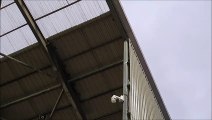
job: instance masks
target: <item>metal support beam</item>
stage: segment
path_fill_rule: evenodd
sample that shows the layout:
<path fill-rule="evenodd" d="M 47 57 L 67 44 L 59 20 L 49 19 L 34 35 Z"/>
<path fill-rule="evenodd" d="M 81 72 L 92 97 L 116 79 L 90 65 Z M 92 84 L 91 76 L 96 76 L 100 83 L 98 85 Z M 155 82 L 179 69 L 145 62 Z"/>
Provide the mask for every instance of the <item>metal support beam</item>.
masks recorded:
<path fill-rule="evenodd" d="M 51 119 L 53 115 L 53 113 L 54 113 L 57 106 L 59 102 L 60 101 L 64 90 L 62 89 L 59 95 L 53 108 L 50 114 L 48 119 Z"/>
<path fill-rule="evenodd" d="M 105 46 L 113 44 L 113 43 L 121 40 L 123 38 L 119 36 L 119 37 L 116 38 L 101 44 L 94 47 L 92 47 L 88 49 L 76 54 L 65 59 L 64 61 L 66 61 L 70 60 L 74 58 L 82 55 L 88 53 L 92 51 L 94 51 Z"/>
<path fill-rule="evenodd" d="M 33 72 L 28 73 L 24 75 L 11 80 L 5 82 L 1 84 L 0 83 L 0 87 L 7 86 L 5 85 L 11 84 L 15 82 L 17 82 L 22 79 L 26 77 L 34 74 L 38 72 L 37 71 L 33 71 Z M 47 66 L 46 66 L 40 69 L 42 71 L 49 69 L 51 66 L 49 65 Z M 45 72 L 44 71 L 44 73 L 45 73 Z"/>
<path fill-rule="evenodd" d="M 151 87 L 154 94 L 159 105 L 163 115 L 164 115 L 164 118 L 168 120 L 171 119 L 167 110 L 160 95 L 156 85 L 151 74 L 146 62 L 141 50 L 138 44 L 133 32 L 127 19 L 120 3 L 120 0 L 106 0 L 112 14 L 118 26 L 121 33 L 124 38 L 130 38 L 132 44 L 135 50 L 141 65 L 143 68 L 145 74 Z"/>
<path fill-rule="evenodd" d="M 10 56 L 2 53 L 0 51 L 0 55 L 6 58 L 8 58 L 8 59 L 13 61 L 23 66 L 28 68 L 29 69 L 34 70 L 32 71 L 37 72 L 47 76 L 51 78 L 55 78 L 56 77 L 52 75 L 44 72 L 42 70 L 32 66 L 33 65 L 30 65 L 24 62 Z M 0 85 L 1 87 L 2 85 L 3 84 Z"/>
<path fill-rule="evenodd" d="M 95 120 L 100 120 L 108 117 L 114 115 L 119 114 L 123 111 L 119 110 L 114 112 L 113 112 L 99 117 L 94 119 Z"/>
<path fill-rule="evenodd" d="M 124 43 L 124 51 L 123 55 L 124 53 L 123 57 L 124 55 L 123 68 L 123 94 L 124 98 L 123 107 L 123 120 L 127 120 L 131 118 L 128 118 L 129 106 L 129 101 L 128 103 L 129 95 L 129 91 L 128 87 L 129 83 L 129 68 L 128 64 L 129 66 L 128 62 L 129 50 L 128 51 L 129 47 L 129 44 L 127 40 L 125 40 Z"/>
<path fill-rule="evenodd" d="M 0 109 L 2 109 L 8 107 L 14 104 L 16 104 L 23 101 L 27 100 L 33 97 L 35 97 L 39 95 L 44 94 L 53 90 L 55 90 L 59 88 L 60 86 L 61 88 L 61 84 L 56 84 L 58 85 L 55 85 L 46 89 L 40 91 L 26 96 L 16 100 L 10 102 L 2 105 L 1 104 Z"/>
<path fill-rule="evenodd" d="M 102 67 L 89 72 L 82 75 L 81 75 L 69 80 L 68 83 L 71 83 L 76 82 L 80 80 L 82 80 L 87 77 L 91 76 L 100 72 L 102 72 L 106 70 L 117 66 L 122 64 L 124 62 L 121 60 L 119 61 L 118 61 L 108 65 Z"/>
<path fill-rule="evenodd" d="M 40 44 L 44 50 L 44 52 L 49 56 L 47 57 L 51 57 L 49 55 L 49 49 L 48 51 L 46 44 L 47 46 L 47 40 L 46 42 L 45 38 L 39 28 L 30 12 L 27 7 L 23 0 L 15 0 L 16 3 L 19 9 L 24 17 L 33 33 L 37 40 Z"/>
<path fill-rule="evenodd" d="M 123 115 L 122 119 L 125 120 L 126 120 L 130 119 L 128 115 L 129 111 L 129 101 L 128 103 L 129 96 L 129 92 L 128 88 L 129 82 L 129 66 L 128 62 L 129 50 L 128 51 L 129 47 L 128 36 L 122 24 L 122 22 L 119 18 L 118 16 L 117 18 L 118 14 L 116 8 L 114 4 L 115 4 L 113 0 L 106 0 L 107 3 L 113 16 L 113 17 L 115 20 L 117 24 L 119 30 L 124 40 L 124 45 L 123 62 L 123 94 L 124 98 L 123 107 L 123 112 L 122 116 Z"/>
<path fill-rule="evenodd" d="M 103 95 L 108 94 L 117 90 L 121 90 L 123 87 L 124 86 L 119 86 L 119 87 L 112 89 L 109 90 L 98 94 L 84 99 L 79 102 L 83 102 L 81 103 L 94 99 Z"/>
<path fill-rule="evenodd" d="M 39 17 L 35 19 L 35 21 L 39 20 L 45 17 L 55 13 L 70 6 L 75 4 L 81 1 L 82 0 L 78 0 L 76 1 L 75 1 L 70 4 L 64 6 L 49 13 Z M 27 25 L 27 24 L 28 23 L 24 24 L 9 31 L 1 35 L 0 36 L 1 37 L 2 37 L 14 31 Z M 0 9 L 2 9 L 16 2 L 13 2 L 7 5 L 2 8 Z"/>
<path fill-rule="evenodd" d="M 90 76 L 98 73 L 109 69 L 115 67 L 116 67 L 122 64 L 124 62 L 121 60 L 116 62 L 115 62 L 111 64 L 107 65 L 97 69 L 84 74 L 76 77 L 70 80 L 69 79 L 69 84 L 75 82 L 80 81 L 78 80 L 83 80 L 83 78 L 88 77 Z M 5 104 L 5 105 L 0 106 L 0 109 L 8 106 L 9 105 L 10 105 L 21 102 L 22 101 L 29 99 L 32 97 L 40 95 L 46 92 L 47 92 L 51 91 L 59 87 L 60 86 L 59 84 L 55 86 L 57 87 L 55 88 L 54 86 L 38 92 L 32 94 L 19 99 Z M 100 95 L 93 96 L 90 98 L 85 99 L 87 100 L 85 100 L 80 101 L 79 99 L 79 102 L 84 102 L 84 101 L 95 98 L 97 96 L 101 96 L 101 94 Z M 114 90 L 107 91 L 103 93 L 102 94 L 105 94 L 112 91 L 122 88 L 123 87 L 117 87 L 119 88 L 115 88 Z"/>
<path fill-rule="evenodd" d="M 113 17 L 118 25 L 120 30 L 123 36 L 125 34 L 126 37 L 130 38 L 130 39 L 135 50 L 141 65 L 143 67 L 144 71 L 145 74 L 151 87 L 157 101 L 160 107 L 162 113 L 165 119 L 169 120 L 171 119 L 169 115 L 168 111 L 167 111 L 162 99 L 158 90 L 157 86 L 156 86 L 152 76 L 145 60 L 141 50 L 134 35 L 129 23 L 126 17 L 119 1 L 120 0 L 106 0 L 111 12 L 113 15 Z"/>
<path fill-rule="evenodd" d="M 15 3 L 16 2 L 11 2 L 13 3 L 10 3 L 0 8 L 0 10 L 1 10 Z M 0 5 L 1 3 L 0 7 L 2 4 L 2 0 L 1 1 Z"/>
<path fill-rule="evenodd" d="M 42 47 L 44 51 L 48 57 L 50 62 L 55 68 L 58 72 L 59 77 L 61 78 L 61 82 L 65 92 L 67 94 L 68 98 L 71 102 L 75 109 L 76 113 L 80 119 L 86 120 L 86 118 L 85 114 L 82 109 L 81 105 L 80 105 L 78 96 L 75 91 L 71 86 L 69 86 L 67 82 L 70 78 L 66 71 L 62 61 L 59 56 L 55 49 L 55 47 L 45 39 L 43 35 L 30 12 L 27 7 L 23 0 L 15 0 L 16 3 L 21 12 L 28 24 L 33 33 L 36 38 L 38 42 Z"/>
<path fill-rule="evenodd" d="M 122 24 L 122 22 L 118 17 L 118 13 L 116 12 L 116 8 L 114 4 L 114 1 L 112 0 L 106 0 L 107 3 L 111 13 L 112 13 L 114 19 L 117 24 L 116 24 L 118 28 L 120 33 L 122 34 L 120 35 L 124 38 L 122 39 L 127 39 L 128 37 L 126 31 L 125 32 L 124 28 Z"/>
<path fill-rule="evenodd" d="M 72 105 L 68 104 L 70 105 L 66 105 L 62 107 L 56 108 L 55 111 L 56 112 L 67 109 L 72 107 Z M 37 115 L 33 117 L 27 120 L 38 120 L 36 119 L 40 116 Z M 50 111 L 43 113 L 42 116 L 46 116 L 52 112 Z"/>
<path fill-rule="evenodd" d="M 64 60 L 65 62 L 70 60 L 76 57 L 80 56 L 89 52 L 93 50 L 96 50 L 104 46 L 109 45 L 117 41 L 121 40 L 121 37 L 118 37 L 110 41 L 104 43 L 92 48 L 90 48 L 74 55 L 70 57 L 69 57 Z M 30 73 L 28 73 L 15 79 L 8 81 L 4 83 L 0 84 L 0 87 L 4 86 L 8 84 L 10 84 L 14 82 L 19 81 L 19 80 L 31 75 L 36 73 L 36 71 Z M 46 69 L 48 69 L 52 67 L 48 65 L 49 66 L 46 66 L 40 69 L 42 71 Z"/>
<path fill-rule="evenodd" d="M 14 58 L 0 52 L 0 55 L 9 59 L 15 62 L 28 68 L 34 70 L 38 70 L 39 72 L 39 70 L 26 63 Z"/>
<path fill-rule="evenodd" d="M 92 96 L 88 98 L 82 99 L 83 100 L 79 101 L 83 103 L 91 100 L 102 96 L 108 94 L 112 92 L 116 92 L 114 91 L 119 90 L 123 88 L 123 86 L 119 86 L 119 87 L 109 90 L 99 94 Z M 73 106 L 69 105 L 65 105 L 67 106 L 60 107 L 55 109 L 55 112 L 58 111 L 70 108 L 71 107 Z M 46 115 L 51 114 L 52 111 L 49 111 L 41 115 L 44 116 L 48 116 Z M 37 115 L 33 117 L 28 120 L 33 120 L 37 118 L 38 116 Z M 103 117 L 102 115 L 101 117 Z M 120 111 L 121 113 L 121 110 Z"/>

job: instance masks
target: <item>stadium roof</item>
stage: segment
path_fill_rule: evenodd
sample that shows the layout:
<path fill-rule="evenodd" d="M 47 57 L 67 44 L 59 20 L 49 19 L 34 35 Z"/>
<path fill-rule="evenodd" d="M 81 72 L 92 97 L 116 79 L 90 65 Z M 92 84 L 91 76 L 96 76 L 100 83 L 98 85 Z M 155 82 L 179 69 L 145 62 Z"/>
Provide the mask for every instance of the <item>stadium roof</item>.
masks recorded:
<path fill-rule="evenodd" d="M 1 93 L 0 102 L 0 116 L 5 119 L 30 119 L 35 120 L 44 117 L 50 117 L 53 119 L 90 119 L 101 120 L 122 119 L 122 104 L 111 104 L 110 97 L 114 94 L 121 95 L 123 83 L 122 78 L 123 42 L 127 37 L 131 37 L 139 58 L 149 81 L 164 115 L 166 119 L 168 115 L 155 85 L 151 75 L 124 14 L 118 1 L 115 2 L 99 0 L 93 1 L 69 0 L 39 1 L 3 0 L 1 4 L 1 33 L 0 37 L 1 49 L 1 56 L 0 60 L 1 72 L 0 89 Z"/>

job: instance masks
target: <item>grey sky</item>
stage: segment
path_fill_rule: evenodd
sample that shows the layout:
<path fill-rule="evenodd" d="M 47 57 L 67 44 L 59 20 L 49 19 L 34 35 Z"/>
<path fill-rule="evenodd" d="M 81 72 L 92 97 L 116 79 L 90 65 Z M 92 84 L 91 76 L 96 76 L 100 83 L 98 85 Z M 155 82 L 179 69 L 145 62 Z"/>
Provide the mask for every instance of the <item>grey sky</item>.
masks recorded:
<path fill-rule="evenodd" d="M 133 30 L 147 61 L 164 101 L 170 114 L 173 119 L 211 119 L 211 1 L 126 1 L 121 2 Z"/>

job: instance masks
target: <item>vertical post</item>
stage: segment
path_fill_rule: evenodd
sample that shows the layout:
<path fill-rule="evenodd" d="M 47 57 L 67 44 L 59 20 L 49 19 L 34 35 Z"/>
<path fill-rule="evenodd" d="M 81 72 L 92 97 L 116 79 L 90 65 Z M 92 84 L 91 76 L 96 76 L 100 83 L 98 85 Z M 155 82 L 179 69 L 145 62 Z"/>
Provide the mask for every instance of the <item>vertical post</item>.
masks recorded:
<path fill-rule="evenodd" d="M 123 107 L 123 120 L 128 120 L 128 109 L 129 107 L 128 102 L 129 104 L 128 99 L 129 95 L 128 97 L 129 91 L 128 87 L 129 81 L 129 70 L 128 57 L 129 53 L 128 46 L 128 40 L 125 40 L 124 43 L 124 52 L 123 59 L 124 57 L 123 61 L 124 59 L 123 64 L 123 94 L 124 98 Z"/>

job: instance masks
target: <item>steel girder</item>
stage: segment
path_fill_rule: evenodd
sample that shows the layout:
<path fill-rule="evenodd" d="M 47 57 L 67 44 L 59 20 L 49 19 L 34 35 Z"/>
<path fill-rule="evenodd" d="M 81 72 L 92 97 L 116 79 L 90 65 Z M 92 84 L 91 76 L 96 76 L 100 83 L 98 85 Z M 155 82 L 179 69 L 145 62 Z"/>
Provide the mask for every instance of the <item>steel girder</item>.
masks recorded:
<path fill-rule="evenodd" d="M 67 82 L 70 78 L 66 71 L 62 61 L 59 56 L 55 49 L 54 45 L 53 45 L 46 40 L 39 28 L 30 12 L 27 7 L 23 0 L 15 0 L 16 3 L 18 7 L 28 24 L 31 30 L 36 38 L 38 42 L 42 47 L 44 52 L 45 52 L 48 57 L 50 62 L 56 71 L 58 72 L 59 78 L 61 78 L 61 82 L 64 90 L 67 95 L 73 106 L 76 110 L 76 112 L 80 120 L 81 119 L 86 120 L 86 118 L 85 113 L 84 113 L 80 104 L 78 96 L 72 86 L 67 83 L 69 82 Z"/>

